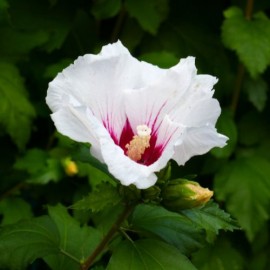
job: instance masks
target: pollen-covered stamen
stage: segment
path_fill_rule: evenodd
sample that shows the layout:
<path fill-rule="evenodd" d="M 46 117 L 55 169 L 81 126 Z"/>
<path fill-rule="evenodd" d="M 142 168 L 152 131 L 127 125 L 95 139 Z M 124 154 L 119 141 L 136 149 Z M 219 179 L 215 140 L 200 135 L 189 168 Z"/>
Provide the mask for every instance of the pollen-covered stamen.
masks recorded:
<path fill-rule="evenodd" d="M 137 161 L 141 160 L 142 156 L 144 153 L 146 149 L 150 147 L 151 130 L 152 129 L 145 125 L 138 125 L 137 128 L 137 135 L 134 135 L 132 141 L 131 139 L 130 143 L 125 146 L 127 150 L 127 152 L 126 153 L 129 158 L 135 161 Z"/>

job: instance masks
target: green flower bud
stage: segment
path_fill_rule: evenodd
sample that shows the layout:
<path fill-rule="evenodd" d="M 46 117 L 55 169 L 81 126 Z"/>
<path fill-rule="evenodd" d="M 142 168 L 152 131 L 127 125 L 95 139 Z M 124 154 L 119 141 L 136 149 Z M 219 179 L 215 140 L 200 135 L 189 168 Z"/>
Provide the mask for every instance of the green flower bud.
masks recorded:
<path fill-rule="evenodd" d="M 170 161 L 167 165 L 167 166 L 157 173 L 158 180 L 157 183 L 159 184 L 163 184 L 165 183 L 170 179 L 171 175 L 171 165 Z"/>
<path fill-rule="evenodd" d="M 200 186 L 197 182 L 191 181 L 184 179 L 177 179 L 171 181 L 162 191 L 162 197 L 163 199 L 162 204 L 167 208 L 174 211 L 177 211 L 196 207 L 201 206 L 208 202 L 213 195 L 213 191 L 209 190 L 208 188 L 204 188 Z"/>
<path fill-rule="evenodd" d="M 142 197 L 144 201 L 151 201 L 156 200 L 159 196 L 161 191 L 159 187 L 157 186 L 153 186 L 147 189 L 145 189 L 141 191 L 142 193 Z"/>

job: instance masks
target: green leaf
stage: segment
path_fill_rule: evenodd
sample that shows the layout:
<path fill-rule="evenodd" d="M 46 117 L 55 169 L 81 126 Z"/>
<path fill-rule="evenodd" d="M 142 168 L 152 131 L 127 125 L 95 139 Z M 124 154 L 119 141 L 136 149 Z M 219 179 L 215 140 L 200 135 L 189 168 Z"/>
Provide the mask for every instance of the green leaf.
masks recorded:
<path fill-rule="evenodd" d="M 31 149 L 26 152 L 25 156 L 24 156 L 17 160 L 14 166 L 15 169 L 28 171 L 29 177 L 27 180 L 28 183 L 35 184 L 46 184 L 51 181 L 57 182 L 62 178 L 63 172 L 61 163 L 60 159 L 50 158 L 46 151 L 39 149 Z"/>
<path fill-rule="evenodd" d="M 132 18 L 126 18 L 125 23 L 123 26 L 123 28 L 120 34 L 120 39 L 125 46 L 132 52 L 140 43 L 143 37 L 144 33 L 143 29 L 142 29 L 137 21 L 138 20 L 136 20 Z M 134 36 L 136 36 L 136 39 L 134 39 Z"/>
<path fill-rule="evenodd" d="M 15 164 L 14 167 L 15 169 L 22 170 L 26 170 L 29 174 L 34 175 L 43 169 L 47 159 L 48 155 L 46 152 L 40 149 L 29 149 L 23 157 L 18 159 Z"/>
<path fill-rule="evenodd" d="M 126 2 L 126 6 L 127 10 L 131 17 L 132 17 L 136 18 L 139 23 L 144 30 L 154 35 L 157 34 L 158 29 L 160 25 L 166 18 L 168 14 L 169 9 L 167 0 L 150 0 L 146 1 L 142 0 L 127 0 Z"/>
<path fill-rule="evenodd" d="M 248 97 L 249 101 L 253 104 L 256 109 L 261 112 L 265 107 L 267 99 L 267 95 L 268 87 L 267 83 L 261 78 L 257 78 L 259 79 L 250 79 L 245 81 L 244 87 L 248 95 Z"/>
<path fill-rule="evenodd" d="M 59 237 L 56 226 L 48 216 L 42 217 L 20 222 L 14 225 L 7 226 L 0 228 L 0 266 L 2 270 L 6 268 L 11 270 L 24 269 L 31 263 L 36 259 L 47 255 L 53 253 L 58 253 L 59 251 L 57 244 L 59 241 Z"/>
<path fill-rule="evenodd" d="M 193 222 L 186 217 L 182 215 L 177 213 L 171 212 L 161 207 L 152 205 L 138 205 L 133 214 L 131 224 L 135 231 L 151 233 L 157 236 L 168 243 L 173 245 L 179 249 L 182 253 L 187 254 L 199 248 L 204 244 L 205 240 L 205 235 L 203 229 L 198 226 Z"/>
<path fill-rule="evenodd" d="M 64 3 L 59 3 L 58 9 L 51 7 L 47 1 L 42 1 L 28 0 L 26 4 L 21 1 L 13 1 L 13 2 L 9 10 L 12 21 L 12 28 L 18 33 L 26 33 L 31 36 L 32 35 L 36 35 L 36 33 L 43 33 L 44 37 L 42 41 L 39 45 L 47 52 L 51 52 L 56 49 L 60 48 L 68 34 L 71 26 L 71 22 L 73 11 Z"/>
<path fill-rule="evenodd" d="M 9 4 L 7 0 L 0 0 L 0 15 L 2 11 L 6 10 L 9 6 Z"/>
<path fill-rule="evenodd" d="M 95 17 L 96 18 L 100 20 L 102 19 L 106 19 L 112 17 L 113 17 L 120 11 L 121 5 L 121 0 L 97 0 L 93 2 L 93 5 L 91 11 Z"/>
<path fill-rule="evenodd" d="M 44 77 L 49 79 L 53 79 L 57 74 L 57 73 L 61 72 L 61 71 L 72 63 L 72 60 L 68 58 L 65 58 L 60 61 L 54 64 L 47 66 L 47 67 L 44 73 Z"/>
<path fill-rule="evenodd" d="M 140 59 L 149 63 L 155 64 L 156 65 L 162 68 L 169 68 L 175 65 L 179 62 L 179 60 L 173 53 L 165 51 L 160 51 L 162 52 L 153 52 L 144 54 L 140 56 Z"/>
<path fill-rule="evenodd" d="M 253 156 L 247 157 L 239 158 L 229 163 L 216 175 L 214 185 L 215 183 L 215 193 L 218 199 L 226 201 L 226 205 L 229 212 L 237 218 L 241 226 L 246 232 L 248 239 L 251 241 L 267 220 L 269 220 L 270 195 L 270 162 L 260 157 Z"/>
<path fill-rule="evenodd" d="M 108 183 L 102 183 L 96 187 L 97 189 L 92 192 L 86 197 L 76 203 L 72 206 L 73 209 L 80 210 L 92 210 L 92 212 L 98 212 L 102 210 L 109 205 L 113 206 L 117 204 L 121 201 L 121 199 L 117 190 L 115 187 Z"/>
<path fill-rule="evenodd" d="M 20 269 L 24 269 L 37 258 L 43 258 L 53 270 L 62 270 L 66 269 L 73 270 L 77 270 L 81 261 L 82 261 L 96 248 L 102 237 L 99 231 L 93 228 L 85 226 L 81 227 L 79 223 L 69 215 L 66 209 L 60 205 L 53 207 L 49 207 L 49 216 L 45 216 L 24 221 L 16 223 L 18 224 L 6 226 L 0 229 L 0 267 L 7 267 L 12 270 Z"/>
<path fill-rule="evenodd" d="M 200 250 L 192 255 L 192 261 L 197 268 L 201 270 L 216 270 L 220 269 L 225 270 L 239 270 L 246 269 L 244 264 L 245 262 L 240 253 L 231 245 L 229 241 L 224 238 L 221 238 L 212 245 L 210 245 Z"/>
<path fill-rule="evenodd" d="M 222 37 L 224 45 L 230 49 L 236 51 L 237 54 L 240 60 L 245 66 L 253 78 L 257 77 L 258 75 L 263 73 L 269 64 L 270 62 L 270 20 L 261 12 L 254 15 L 252 20 L 247 20 L 244 16 L 243 12 L 239 8 L 235 7 L 230 7 L 225 13 L 225 20 L 222 27 Z"/>
<path fill-rule="evenodd" d="M 75 161 L 79 161 L 83 162 L 88 163 L 94 167 L 107 174 L 112 178 L 114 178 L 109 172 L 107 167 L 106 164 L 101 163 L 101 162 L 90 154 L 90 148 L 89 146 L 84 144 L 76 145 L 72 152 L 72 159 Z"/>
<path fill-rule="evenodd" d="M 31 50 L 40 46 L 45 43 L 48 39 L 47 33 L 41 30 L 34 31 L 16 31 L 15 29 L 6 27 L 2 27 L 0 30 L 1 41 L 0 48 L 0 54 L 1 58 L 14 61 L 25 57 Z M 17 45 L 20 44 L 20 46 Z"/>
<path fill-rule="evenodd" d="M 211 152 L 215 157 L 222 158 L 227 158 L 231 156 L 234 152 L 236 146 L 237 140 L 237 128 L 232 116 L 229 111 L 223 111 L 221 115 L 218 120 L 216 127 L 218 131 L 219 132 L 227 136 L 229 139 L 226 146 L 222 148 L 214 148 Z"/>
<path fill-rule="evenodd" d="M 249 256 L 248 260 L 249 270 L 267 270 L 270 262 L 269 253 L 270 255 L 269 235 L 270 231 L 269 230 L 269 224 L 266 224 L 258 233 L 254 239 L 252 243 L 252 256 Z"/>
<path fill-rule="evenodd" d="M 107 270 L 117 270 L 121 269 L 130 270 L 150 270 L 148 269 L 163 270 L 165 269 L 176 270 L 182 269 L 187 270 L 196 270 L 196 269 L 189 260 L 174 247 L 163 242 L 157 240 L 151 239 L 145 240 L 139 240 L 134 242 L 126 241 L 121 242 L 117 249 L 113 253 L 108 265 Z"/>
<path fill-rule="evenodd" d="M 78 261 L 82 261 L 91 254 L 101 240 L 102 236 L 99 231 L 93 228 L 85 226 L 81 227 L 79 223 L 69 215 L 66 209 L 62 205 L 58 205 L 54 207 L 49 207 L 49 214 L 52 219 L 56 225 L 59 233 L 59 240 L 58 247 L 62 254 L 60 255 L 58 254 L 46 256 L 44 259 L 53 270 L 78 270 Z M 77 258 L 77 262 L 70 257 Z M 70 253 L 70 256 L 65 255 Z"/>
<path fill-rule="evenodd" d="M 3 216 L 3 221 L 2 219 L 1 225 L 3 225 L 12 224 L 17 222 L 22 219 L 32 218 L 32 214 L 31 207 L 27 202 L 20 198 L 7 198 L 1 201 L 0 202 L 0 212 Z"/>
<path fill-rule="evenodd" d="M 240 120 L 238 124 L 238 128 L 239 140 L 240 143 L 246 146 L 255 146 L 259 145 L 262 141 L 270 139 L 269 138 L 269 125 L 268 116 L 265 117 L 256 111 L 251 111 L 249 112 L 244 114 Z"/>
<path fill-rule="evenodd" d="M 4 127 L 6 131 L 11 137 L 16 144 L 20 149 L 24 148 L 30 136 L 32 120 L 35 115 L 34 109 L 27 97 L 27 93 L 22 79 L 17 68 L 13 65 L 9 63 L 0 62 L 0 97 L 1 95 L 0 104 L 0 122 Z"/>
<path fill-rule="evenodd" d="M 235 221 L 231 218 L 229 214 L 224 211 L 220 209 L 218 205 L 212 201 L 208 202 L 204 207 L 200 208 L 195 208 L 187 210 L 182 211 L 182 213 L 192 220 L 192 221 L 200 226 L 206 230 L 207 236 L 207 241 L 211 243 L 215 240 L 216 236 L 219 232 L 219 230 L 232 231 L 239 228 L 235 225 Z"/>
<path fill-rule="evenodd" d="M 97 186 L 104 182 L 108 182 L 112 184 L 113 185 L 115 185 L 115 181 L 107 174 L 100 170 L 90 165 L 90 164 L 77 161 L 78 171 L 78 175 L 81 177 L 87 177 L 89 183 L 92 188 L 92 189 L 96 189 Z"/>

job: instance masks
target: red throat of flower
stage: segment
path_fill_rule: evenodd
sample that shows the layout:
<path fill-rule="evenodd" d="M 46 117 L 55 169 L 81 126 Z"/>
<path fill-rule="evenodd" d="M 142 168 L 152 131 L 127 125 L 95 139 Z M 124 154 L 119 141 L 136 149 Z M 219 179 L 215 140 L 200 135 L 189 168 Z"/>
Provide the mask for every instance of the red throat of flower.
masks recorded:
<path fill-rule="evenodd" d="M 152 130 L 148 125 L 141 125 L 137 126 L 137 134 L 134 134 L 132 127 L 127 119 L 122 131 L 119 140 L 110 129 L 109 131 L 115 143 L 120 146 L 123 150 L 126 156 L 127 156 L 132 160 L 138 163 L 148 166 L 155 162 L 161 156 L 163 149 L 164 145 L 157 145 L 157 133 Z"/>

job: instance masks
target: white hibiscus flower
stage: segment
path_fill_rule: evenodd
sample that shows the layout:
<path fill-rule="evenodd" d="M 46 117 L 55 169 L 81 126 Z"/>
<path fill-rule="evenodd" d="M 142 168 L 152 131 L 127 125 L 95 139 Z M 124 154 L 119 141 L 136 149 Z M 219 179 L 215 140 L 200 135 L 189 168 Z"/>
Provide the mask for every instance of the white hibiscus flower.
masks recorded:
<path fill-rule="evenodd" d="M 59 73 L 49 85 L 46 101 L 52 112 L 51 116 L 59 132 L 77 141 L 91 143 L 91 154 L 107 165 L 110 173 L 124 185 L 135 184 L 139 189 L 144 189 L 154 185 L 157 179 L 155 173 L 165 167 L 169 160 L 173 159 L 180 165 L 184 165 L 192 156 L 204 154 L 214 147 L 224 147 L 228 138 L 216 132 L 215 125 L 221 111 L 218 101 L 213 98 L 213 85 L 217 82 L 217 78 L 207 75 L 197 75 L 194 58 L 190 57 L 183 59 L 175 66 L 169 69 L 164 69 L 133 58 L 119 40 L 118 42 L 103 47 L 99 55 L 88 54 L 78 58 L 74 63 Z"/>

